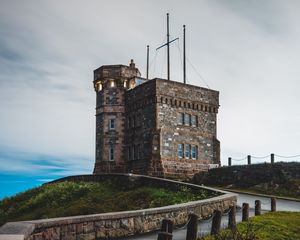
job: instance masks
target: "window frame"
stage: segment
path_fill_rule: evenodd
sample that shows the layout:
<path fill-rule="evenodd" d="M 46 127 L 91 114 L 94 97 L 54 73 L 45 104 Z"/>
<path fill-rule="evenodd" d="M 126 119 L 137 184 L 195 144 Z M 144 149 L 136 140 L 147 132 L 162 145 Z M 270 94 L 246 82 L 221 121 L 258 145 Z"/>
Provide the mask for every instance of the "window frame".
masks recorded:
<path fill-rule="evenodd" d="M 182 159 L 184 157 L 184 153 L 183 155 L 184 151 L 184 145 L 182 144 L 177 144 L 177 154 L 178 158 Z M 181 152 L 181 157 L 179 153 L 179 152 Z"/>
<path fill-rule="evenodd" d="M 189 126 L 191 126 L 191 115 L 187 113 L 185 113 L 184 118 L 184 125 Z M 188 116 L 188 120 L 187 122 L 187 118 Z"/>
<path fill-rule="evenodd" d="M 198 149 L 197 145 L 191 145 L 191 157 L 193 160 L 197 160 L 198 156 Z M 195 154 L 195 158 L 194 156 Z"/>
<path fill-rule="evenodd" d="M 115 161 L 115 150 L 114 145 L 110 145 L 109 148 L 109 161 Z"/>
<path fill-rule="evenodd" d="M 198 126 L 198 117 L 196 115 L 192 115 L 191 124 L 191 126 L 196 127 Z M 195 123 L 194 121 L 195 119 Z"/>
<path fill-rule="evenodd" d="M 190 159 L 191 157 L 191 151 L 190 146 L 192 145 L 188 144 L 185 144 L 184 148 L 185 152 L 184 150 L 185 154 L 184 155 L 185 159 Z"/>
<path fill-rule="evenodd" d="M 116 128 L 116 119 L 114 118 L 110 118 L 109 121 L 109 130 L 115 130 Z M 112 126 L 113 124 L 113 128 Z"/>
<path fill-rule="evenodd" d="M 177 122 L 178 125 L 184 125 L 184 114 L 182 113 L 178 113 L 178 117 Z M 179 121 L 181 118 L 181 124 Z"/>

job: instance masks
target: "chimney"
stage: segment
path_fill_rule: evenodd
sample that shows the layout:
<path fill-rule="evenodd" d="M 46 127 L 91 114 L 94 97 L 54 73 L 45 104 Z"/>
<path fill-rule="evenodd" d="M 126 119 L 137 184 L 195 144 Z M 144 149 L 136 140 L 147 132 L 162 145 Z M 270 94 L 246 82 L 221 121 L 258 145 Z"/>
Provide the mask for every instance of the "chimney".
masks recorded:
<path fill-rule="evenodd" d="M 133 59 L 131 59 L 129 66 L 130 68 L 135 69 L 135 64 Z"/>

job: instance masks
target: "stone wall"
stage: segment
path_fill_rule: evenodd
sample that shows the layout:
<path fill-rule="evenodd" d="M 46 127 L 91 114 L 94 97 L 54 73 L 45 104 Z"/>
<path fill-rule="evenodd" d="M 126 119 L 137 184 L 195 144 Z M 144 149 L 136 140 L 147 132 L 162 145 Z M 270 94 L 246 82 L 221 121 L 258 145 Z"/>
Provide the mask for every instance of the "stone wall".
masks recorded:
<path fill-rule="evenodd" d="M 279 184 L 283 184 L 287 182 L 291 179 L 300 179 L 300 163 L 294 162 L 286 163 L 280 162 L 274 164 L 266 163 L 262 164 L 242 165 L 212 169 L 205 173 L 199 173 L 194 176 L 194 182 L 198 184 L 203 184 L 219 186 L 224 186 L 231 185 L 237 187 L 247 188 L 252 187 L 256 185 L 264 183 Z"/>
<path fill-rule="evenodd" d="M 158 127 L 160 130 L 160 154 L 165 176 L 173 176 L 181 178 L 190 177 L 200 171 L 207 171 L 212 164 L 220 165 L 220 159 L 219 155 L 220 149 L 216 134 L 216 127 L 218 107 L 218 97 L 219 93 L 216 91 L 177 82 L 158 79 L 156 81 L 157 97 L 158 101 L 157 106 L 158 110 Z M 178 144 L 187 144 L 196 146 L 197 150 L 196 158 L 193 160 L 191 155 L 188 159 L 186 156 L 178 157 Z M 192 119 L 192 115 L 196 117 L 196 125 L 178 124 L 178 120 L 179 114 L 188 114 Z"/>
<path fill-rule="evenodd" d="M 126 156 L 128 171 L 129 172 L 141 174 L 161 175 L 162 169 L 159 159 L 159 132 L 157 128 L 156 103 L 156 92 L 155 81 L 150 80 L 126 92 L 126 128 L 125 139 L 127 156 Z"/>
<path fill-rule="evenodd" d="M 127 124 L 126 135 L 127 154 L 133 148 L 142 148 L 140 155 L 131 160 L 133 153 L 126 157 L 127 161 L 128 172 L 157 176 L 181 178 L 189 178 L 199 171 L 207 171 L 211 165 L 218 166 L 220 163 L 220 145 L 216 135 L 216 126 L 218 107 L 218 92 L 213 90 L 167 80 L 159 79 L 152 79 L 126 92 L 126 116 L 127 122 L 132 122 L 135 118 L 137 124 Z M 188 144 L 197 146 L 197 157 L 194 159 L 185 157 L 179 158 L 177 152 L 178 144 Z M 195 126 L 178 125 L 178 115 L 179 113 L 195 116 L 197 120 Z"/>
<path fill-rule="evenodd" d="M 96 158 L 94 174 L 114 172 L 119 174 L 128 172 L 163 177 L 190 178 L 199 171 L 206 171 L 212 166 L 218 166 L 220 162 L 220 144 L 217 138 L 216 128 L 217 124 L 217 116 L 219 105 L 219 92 L 213 90 L 173 81 L 161 79 L 142 79 L 138 70 L 132 61 L 129 66 L 119 65 L 102 66 L 94 71 L 94 84 L 97 95 L 96 112 Z M 195 149 L 196 157 L 179 157 L 177 153 L 179 144 L 183 144 L 184 148 L 192 150 L 192 145 Z M 178 124 L 178 114 L 183 114 L 195 119 L 195 125 Z M 111 118 L 115 119 L 115 129 L 109 129 L 108 125 Z M 115 159 L 110 159 L 111 148 Z"/>
<path fill-rule="evenodd" d="M 130 184 L 155 184 L 155 186 L 167 186 L 172 187 L 185 186 L 194 189 L 205 189 L 208 191 L 217 191 L 223 194 L 209 199 L 174 205 L 157 208 L 147 209 L 132 211 L 89 215 L 39 220 L 8 223 L 0 228 L 0 234 L 7 234 L 24 235 L 26 240 L 58 240 L 93 239 L 105 239 L 119 237 L 123 237 L 147 232 L 159 229 L 163 218 L 169 218 L 173 220 L 176 225 L 182 224 L 187 222 L 188 213 L 193 212 L 203 218 L 213 213 L 215 209 L 223 210 L 227 209 L 232 205 L 236 203 L 236 194 L 229 193 L 205 187 L 168 180 L 136 175 L 107 175 L 88 175 L 68 177 L 58 180 L 63 181 L 67 180 L 72 181 L 100 181 L 108 177 L 120 177 L 121 181 L 126 181 Z"/>
<path fill-rule="evenodd" d="M 114 65 L 102 66 L 94 71 L 94 86 L 96 93 L 96 157 L 94 173 L 113 172 L 126 172 L 127 167 L 125 161 L 126 154 L 124 142 L 125 120 L 125 92 L 129 87 L 128 80 L 141 75 L 133 62 L 132 60 L 129 66 L 119 65 Z M 110 119 L 114 119 L 115 128 L 113 129 L 109 127 L 109 123 Z M 110 149 L 113 148 L 113 159 L 110 159 Z"/>

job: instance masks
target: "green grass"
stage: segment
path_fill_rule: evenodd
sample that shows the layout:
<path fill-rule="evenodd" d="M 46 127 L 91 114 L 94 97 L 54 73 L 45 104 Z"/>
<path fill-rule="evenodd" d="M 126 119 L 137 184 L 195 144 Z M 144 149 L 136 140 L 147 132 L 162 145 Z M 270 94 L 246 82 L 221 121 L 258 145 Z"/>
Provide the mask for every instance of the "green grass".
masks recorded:
<path fill-rule="evenodd" d="M 178 190 L 174 190 L 145 186 L 134 188 L 128 188 L 116 183 L 108 181 L 102 182 L 81 182 L 77 183 L 71 182 L 61 182 L 49 184 L 20 193 L 15 196 L 1 200 L 0 203 L 0 225 L 10 221 L 17 221 L 79 215 L 110 212 L 118 211 L 133 210 L 163 206 L 208 198 L 212 196 L 206 191 L 200 190 L 195 193 L 188 188 L 182 187 Z"/>
<path fill-rule="evenodd" d="M 237 231 L 235 234 L 229 230 L 222 230 L 219 235 L 213 236 L 208 236 L 203 238 L 203 240 L 255 240 L 270 240 L 268 239 L 277 240 L 289 240 L 300 239 L 300 212 L 268 212 L 268 213 L 258 216 L 252 218 L 247 222 L 242 222 L 237 225 Z"/>

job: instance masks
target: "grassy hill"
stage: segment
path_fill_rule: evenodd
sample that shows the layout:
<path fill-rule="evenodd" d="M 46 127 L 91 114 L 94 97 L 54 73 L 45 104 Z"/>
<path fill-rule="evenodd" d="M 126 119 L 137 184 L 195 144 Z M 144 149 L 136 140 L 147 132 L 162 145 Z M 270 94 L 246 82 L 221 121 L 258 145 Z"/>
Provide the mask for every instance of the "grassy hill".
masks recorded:
<path fill-rule="evenodd" d="M 256 216 L 252 218 L 247 222 L 242 222 L 237 225 L 237 231 L 223 230 L 217 235 L 213 236 L 207 236 L 198 240 L 271 240 L 281 240 L 300 239 L 300 212 L 269 212 L 260 216 Z"/>
<path fill-rule="evenodd" d="M 175 190 L 145 186 L 130 188 L 108 180 L 101 182 L 81 182 L 77 183 L 71 182 L 60 182 L 45 185 L 20 193 L 15 196 L 1 200 L 0 203 L 0 226 L 9 221 L 17 221 L 79 215 L 130 210 L 149 208 L 175 204 L 196 200 L 204 199 L 213 196 L 204 190 L 193 192 L 189 189 L 185 187 Z"/>

